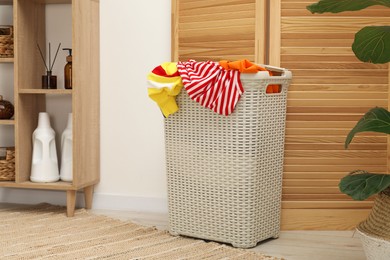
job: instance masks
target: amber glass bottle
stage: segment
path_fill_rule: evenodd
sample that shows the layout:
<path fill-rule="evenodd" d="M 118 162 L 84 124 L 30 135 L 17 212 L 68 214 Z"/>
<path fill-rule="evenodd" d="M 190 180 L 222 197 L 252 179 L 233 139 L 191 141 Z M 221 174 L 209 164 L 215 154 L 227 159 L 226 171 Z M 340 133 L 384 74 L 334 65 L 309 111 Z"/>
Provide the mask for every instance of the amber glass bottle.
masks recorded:
<path fill-rule="evenodd" d="M 69 55 L 66 58 L 67 63 L 64 68 L 64 72 L 65 86 L 64 84 L 65 89 L 72 89 L 72 49 L 68 48 L 64 48 L 63 50 L 65 50 L 69 51 Z"/>

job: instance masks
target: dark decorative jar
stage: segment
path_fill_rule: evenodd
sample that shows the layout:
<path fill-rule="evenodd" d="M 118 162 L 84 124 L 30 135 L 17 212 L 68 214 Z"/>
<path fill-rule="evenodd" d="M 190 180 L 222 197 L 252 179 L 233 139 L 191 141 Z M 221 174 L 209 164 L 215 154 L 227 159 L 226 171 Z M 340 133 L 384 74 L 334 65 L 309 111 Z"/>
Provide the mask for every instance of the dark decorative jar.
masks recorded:
<path fill-rule="evenodd" d="M 3 98 L 0 94 L 0 119 L 11 119 L 14 114 L 14 107 L 11 102 L 7 101 L 8 100 L 3 100 Z"/>

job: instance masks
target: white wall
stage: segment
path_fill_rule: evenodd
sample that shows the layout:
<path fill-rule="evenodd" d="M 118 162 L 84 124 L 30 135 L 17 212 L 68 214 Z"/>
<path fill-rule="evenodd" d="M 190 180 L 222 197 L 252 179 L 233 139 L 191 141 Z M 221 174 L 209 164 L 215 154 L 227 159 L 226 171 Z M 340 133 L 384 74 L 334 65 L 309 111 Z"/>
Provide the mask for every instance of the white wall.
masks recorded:
<path fill-rule="evenodd" d="M 166 211 L 166 186 L 163 126 L 163 118 L 158 108 L 147 96 L 146 83 L 146 74 L 161 63 L 170 60 L 170 0 L 148 0 L 140 1 L 118 0 L 100 0 L 101 32 L 101 182 L 95 187 L 94 208 L 121 209 L 148 211 Z M 58 204 L 65 204 L 65 192 L 6 189 L 0 189 L 0 201 L 7 202 L 30 203 L 48 202 Z M 47 105 L 51 107 L 58 105 L 62 102 L 54 100 Z M 82 206 L 82 196 L 79 196 L 78 204 Z M 57 32 L 52 31 L 48 38 Z M 55 19 L 60 24 L 62 19 Z M 58 57 L 60 62 L 64 58 Z"/>
<path fill-rule="evenodd" d="M 163 125 L 163 118 L 157 106 L 147 97 L 146 80 L 146 75 L 156 66 L 163 62 L 170 60 L 170 0 L 153 0 L 139 1 L 117 0 L 103 0 L 100 7 L 101 13 L 101 151 L 101 183 L 97 186 L 96 193 L 116 195 L 122 196 L 124 202 L 127 198 L 155 198 L 159 201 L 166 199 L 166 188 Z"/>
<path fill-rule="evenodd" d="M 69 4 L 58 4 L 54 5 L 46 5 L 46 38 L 47 44 L 51 43 L 52 74 L 57 76 L 57 89 L 64 89 L 64 67 L 66 63 L 66 57 L 69 53 L 61 49 L 66 48 L 72 48 L 72 6 Z M 51 125 L 56 133 L 57 154 L 59 159 L 58 162 L 61 163 L 61 151 L 60 147 L 61 141 L 61 135 L 66 126 L 68 115 L 68 113 L 72 112 L 72 100 L 70 95 L 46 95 L 46 110 L 50 115 Z M 49 50 L 47 45 L 46 48 L 46 62 L 48 67 Z M 60 43 L 61 45 L 56 59 L 54 63 L 55 54 Z"/>

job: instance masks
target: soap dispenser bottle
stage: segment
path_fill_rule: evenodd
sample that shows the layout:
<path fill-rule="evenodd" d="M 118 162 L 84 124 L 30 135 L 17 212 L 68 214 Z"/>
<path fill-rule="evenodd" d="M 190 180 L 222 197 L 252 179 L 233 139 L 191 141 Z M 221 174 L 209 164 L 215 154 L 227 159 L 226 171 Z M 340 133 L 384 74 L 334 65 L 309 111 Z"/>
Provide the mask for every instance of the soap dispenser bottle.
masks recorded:
<path fill-rule="evenodd" d="M 72 89 L 72 49 L 70 48 L 64 48 L 63 50 L 69 51 L 69 55 L 66 58 L 67 63 L 64 68 L 65 89 Z"/>

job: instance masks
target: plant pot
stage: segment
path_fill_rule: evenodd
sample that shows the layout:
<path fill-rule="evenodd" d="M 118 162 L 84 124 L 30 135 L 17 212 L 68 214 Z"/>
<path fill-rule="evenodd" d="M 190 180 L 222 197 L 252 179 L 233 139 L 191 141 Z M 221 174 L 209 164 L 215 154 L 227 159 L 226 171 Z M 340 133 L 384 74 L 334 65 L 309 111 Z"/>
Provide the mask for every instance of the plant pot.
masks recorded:
<path fill-rule="evenodd" d="M 374 205 L 370 214 L 367 219 L 359 224 L 357 228 L 358 232 L 360 233 L 363 246 L 367 259 L 368 260 L 386 260 L 390 259 L 390 188 L 380 193 L 375 200 Z"/>

